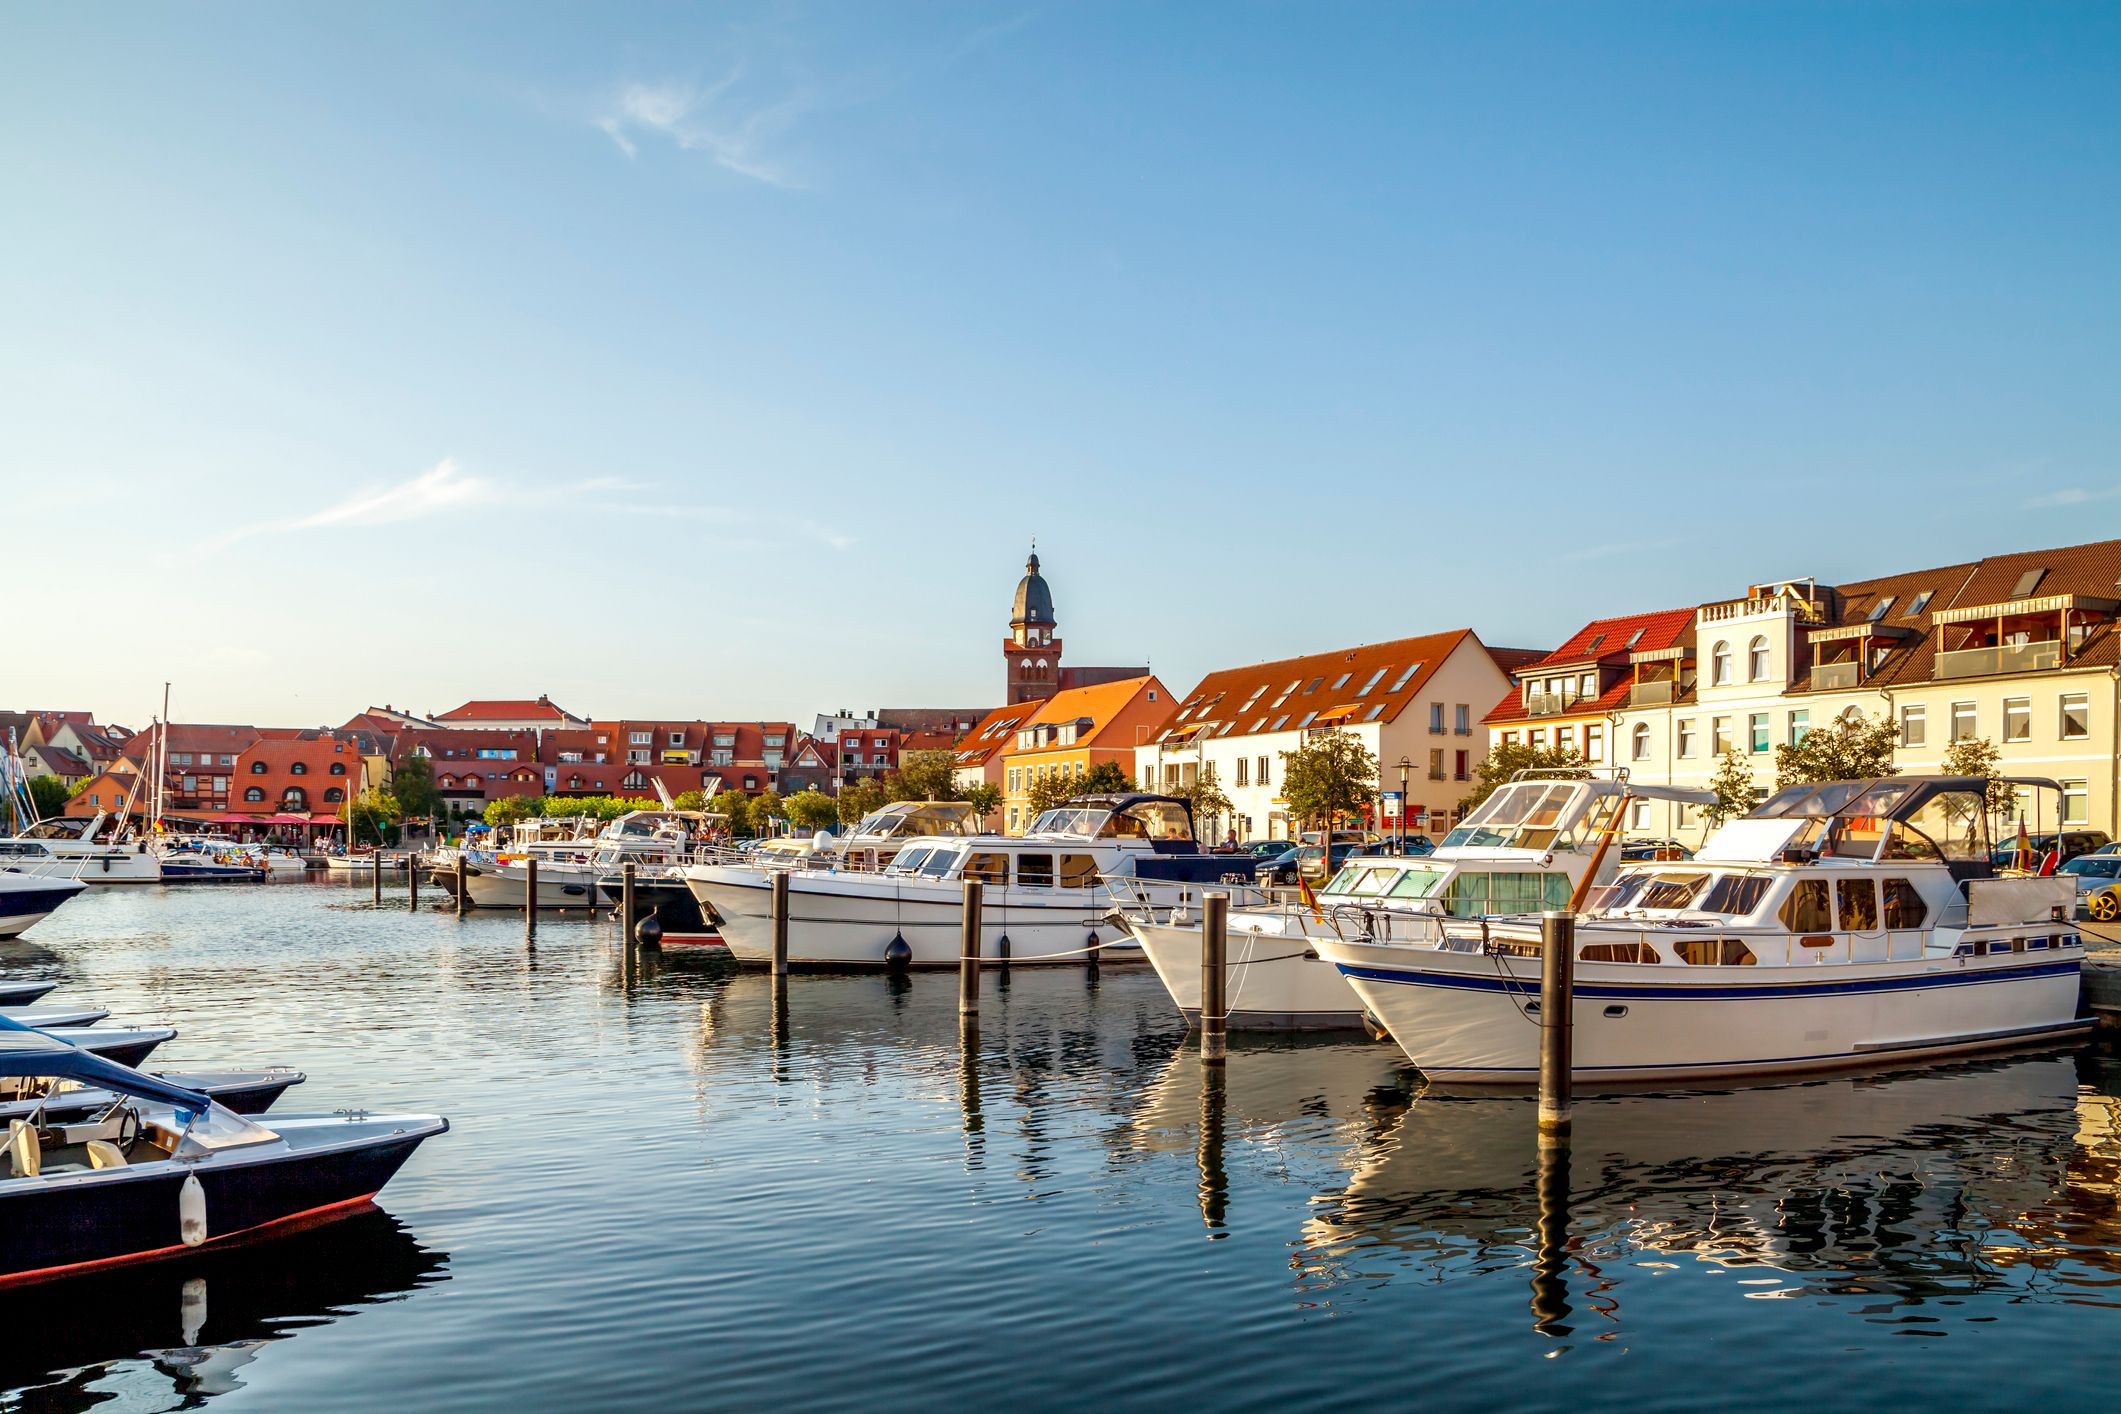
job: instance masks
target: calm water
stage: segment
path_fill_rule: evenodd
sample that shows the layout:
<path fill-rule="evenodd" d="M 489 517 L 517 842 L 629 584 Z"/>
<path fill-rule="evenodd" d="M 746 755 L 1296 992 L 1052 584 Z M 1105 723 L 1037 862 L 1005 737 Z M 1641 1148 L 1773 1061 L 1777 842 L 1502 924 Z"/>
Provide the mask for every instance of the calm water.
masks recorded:
<path fill-rule="evenodd" d="M 2121 1061 L 2097 1050 L 1711 1095 L 1637 1096 L 1584 1103 L 1566 1165 L 1539 1165 L 1529 1100 L 1426 1095 L 1389 1045 L 1240 1045 L 1221 1084 L 1208 1086 L 1152 975 L 1127 968 L 989 979 L 976 1059 L 961 1056 L 953 978 L 795 978 L 782 1022 L 765 979 L 677 951 L 625 972 L 611 925 L 547 920 L 530 950 L 516 918 L 370 907 L 367 883 L 95 891 L 0 953 L 0 975 L 63 977 L 53 996 L 183 1028 L 154 1064 L 280 1061 L 311 1073 L 282 1109 L 430 1108 L 455 1121 L 384 1193 L 386 1212 L 276 1245 L 0 1297 L 0 1409 L 384 1409 L 986 1405 L 1250 1408 L 1389 1402 L 1601 1408 L 1904 1406 L 2110 1408 L 2114 1340 L 2121 1331 Z"/>

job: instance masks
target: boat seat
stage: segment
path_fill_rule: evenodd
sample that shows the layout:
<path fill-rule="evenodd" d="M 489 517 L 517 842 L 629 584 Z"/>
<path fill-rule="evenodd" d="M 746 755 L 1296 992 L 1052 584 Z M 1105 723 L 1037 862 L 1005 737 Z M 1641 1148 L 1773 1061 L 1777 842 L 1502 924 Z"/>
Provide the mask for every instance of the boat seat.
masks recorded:
<path fill-rule="evenodd" d="M 14 1176 L 18 1178 L 39 1176 L 42 1171 L 42 1147 L 35 1129 L 20 1119 L 10 1122 L 7 1149 Z"/>
<path fill-rule="evenodd" d="M 98 1170 L 124 1167 L 128 1161 L 117 1145 L 107 1140 L 95 1139 L 87 1142 L 85 1146 L 90 1168 Z"/>

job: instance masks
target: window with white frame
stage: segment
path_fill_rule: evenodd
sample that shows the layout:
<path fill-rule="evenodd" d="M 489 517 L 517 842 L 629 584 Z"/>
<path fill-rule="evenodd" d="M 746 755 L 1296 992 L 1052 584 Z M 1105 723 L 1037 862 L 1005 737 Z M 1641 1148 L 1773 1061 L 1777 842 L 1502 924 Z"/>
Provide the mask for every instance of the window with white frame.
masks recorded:
<path fill-rule="evenodd" d="M 1249 773 L 1250 761 L 1248 757 L 1239 756 L 1235 761 L 1234 776 L 1234 784 L 1239 787 L 1245 787 L 1249 785 Z"/>
<path fill-rule="evenodd" d="M 1764 754 L 1771 749 L 1771 733 L 1768 713 L 1749 713 L 1749 751 L 1753 754 Z"/>
<path fill-rule="evenodd" d="M 1950 716 L 1949 739 L 1953 742 L 1972 740 L 1976 735 L 1976 704 L 1972 702 L 1953 702 L 1949 709 Z"/>
<path fill-rule="evenodd" d="M 1726 716 L 1719 716 L 1711 718 L 1711 752 L 1720 758 L 1732 750 L 1731 732 L 1732 719 Z"/>
<path fill-rule="evenodd" d="M 1585 744 L 1584 753 L 1586 761 L 1594 764 L 1605 762 L 1605 729 L 1603 725 L 1591 724 L 1585 727 Z"/>
<path fill-rule="evenodd" d="M 630 733 L 630 744 L 641 746 L 647 746 L 652 744 L 653 736 L 651 731 L 635 731 Z"/>
<path fill-rule="evenodd" d="M 2030 698 L 2021 697 L 2003 699 L 2003 741 L 2008 742 L 2029 742 L 2032 712 Z"/>
<path fill-rule="evenodd" d="M 1646 829 L 1648 825 L 1648 801 L 1637 800 L 1631 803 L 1629 828 L 1640 831 Z"/>
<path fill-rule="evenodd" d="M 1711 657 L 1712 669 L 1712 684 L 1718 686 L 1729 685 L 1731 681 L 1732 663 L 1731 649 L 1728 642 L 1719 641 L 1714 644 Z"/>
<path fill-rule="evenodd" d="M 1630 740 L 1631 760 L 1636 761 L 1648 761 L 1650 752 L 1651 729 L 1647 723 L 1638 723 L 1631 729 Z"/>
<path fill-rule="evenodd" d="M 1766 679 L 1769 674 L 1769 661 L 1770 657 L 1768 641 L 1765 636 L 1755 636 L 1751 641 L 1748 649 L 1749 681 L 1759 682 Z"/>
<path fill-rule="evenodd" d="M 2088 823 L 2088 783 L 2084 780 L 2064 780 L 2059 782 L 2061 789 L 2061 824 L 2066 825 L 2084 825 Z"/>
<path fill-rule="evenodd" d="M 1809 709 L 1799 709 L 1788 712 L 1786 742 L 1793 747 L 1801 745 L 1809 732 Z"/>
<path fill-rule="evenodd" d="M 1262 786 L 1271 785 L 1270 764 L 1270 756 L 1262 754 L 1257 757 L 1257 767 L 1256 771 L 1257 783 Z"/>
<path fill-rule="evenodd" d="M 1455 707 L 1454 730 L 1457 735 L 1470 735 L 1470 704 L 1457 704 Z"/>
<path fill-rule="evenodd" d="M 1445 730 L 1445 704 L 1441 702 L 1433 702 L 1429 704 L 1430 710 L 1430 732 L 1441 735 Z"/>
<path fill-rule="evenodd" d="M 1691 758 L 1696 753 L 1696 724 L 1694 719 L 1678 719 L 1676 727 L 1676 755 L 1682 758 Z"/>
<path fill-rule="evenodd" d="M 1911 704 L 1902 707 L 1900 715 L 1900 744 L 1904 747 L 1918 747 L 1926 744 L 1926 706 L 1922 704 Z"/>
<path fill-rule="evenodd" d="M 2084 739 L 2089 736 L 2089 698 L 2086 692 L 2062 693 L 2059 705 L 2058 735 L 2063 740 Z"/>

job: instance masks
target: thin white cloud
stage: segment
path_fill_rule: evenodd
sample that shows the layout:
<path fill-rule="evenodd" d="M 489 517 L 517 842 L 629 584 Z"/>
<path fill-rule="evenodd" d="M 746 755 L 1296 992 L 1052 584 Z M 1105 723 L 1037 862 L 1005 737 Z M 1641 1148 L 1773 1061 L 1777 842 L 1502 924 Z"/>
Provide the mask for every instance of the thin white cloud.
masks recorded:
<path fill-rule="evenodd" d="M 2032 498 L 2026 503 L 2029 507 L 2042 509 L 2074 506 L 2113 499 L 2121 498 L 2121 485 L 2102 489 L 2066 488 Z"/>
<path fill-rule="evenodd" d="M 624 84 L 608 108 L 593 121 L 629 159 L 638 155 L 637 137 L 655 136 L 669 141 L 681 150 L 705 153 L 719 166 L 744 177 L 778 187 L 799 190 L 804 184 L 763 149 L 812 106 L 802 92 L 743 112 L 726 100 L 745 75 L 741 66 L 714 84 L 703 86 L 675 81 Z"/>
<path fill-rule="evenodd" d="M 445 458 L 430 469 L 403 482 L 363 491 L 304 516 L 237 527 L 214 543 L 218 549 L 261 534 L 399 524 L 478 507 L 511 508 L 541 507 L 573 502 L 578 498 L 639 489 L 632 483 L 610 476 L 586 477 L 563 483 L 511 484 L 487 477 L 465 475 L 454 458 Z"/>

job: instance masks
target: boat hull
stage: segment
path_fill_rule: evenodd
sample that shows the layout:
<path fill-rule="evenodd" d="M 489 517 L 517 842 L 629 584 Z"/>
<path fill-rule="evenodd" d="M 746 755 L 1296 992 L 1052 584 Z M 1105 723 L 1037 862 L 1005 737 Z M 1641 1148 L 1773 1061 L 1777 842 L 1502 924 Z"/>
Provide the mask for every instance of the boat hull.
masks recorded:
<path fill-rule="evenodd" d="M 56 981 L 46 980 L 32 980 L 16 982 L 0 982 L 0 1005 L 27 1005 L 50 993 L 58 985 Z"/>
<path fill-rule="evenodd" d="M 1840 966 L 1689 967 L 1578 963 L 1572 1012 L 1573 1074 L 1579 1081 L 1636 1082 L 1824 1071 L 2037 1043 L 2088 1029 L 2077 1017 L 2081 949 L 2074 946 L 1981 958 L 1942 955 L 1911 962 Z M 1537 1011 L 1540 959 L 1322 940 L 1316 944 L 1414 1063 L 1434 1081 L 1467 1084 L 1536 1083 L 1540 1045 Z"/>
<path fill-rule="evenodd" d="M 305 1075 L 289 1067 L 249 1071 L 163 1072 L 156 1077 L 169 1083 L 200 1091 L 234 1113 L 248 1115 L 263 1114 L 292 1086 L 303 1082 Z M 28 1120 L 41 1114 L 46 1122 L 65 1122 L 106 1109 L 118 1097 L 109 1090 L 89 1088 L 61 1092 L 40 1098 L 0 1102 L 0 1130 L 12 1119 Z"/>
<path fill-rule="evenodd" d="M 929 884 L 902 876 L 790 872 L 789 966 L 810 969 L 866 969 L 886 967 L 885 952 L 896 936 L 911 949 L 910 968 L 957 968 L 962 950 L 962 892 L 958 886 Z M 982 957 L 1000 959 L 1005 938 L 1012 965 L 1085 964 L 1092 934 L 1103 944 L 1124 940 L 1124 951 L 1100 951 L 1101 961 L 1133 960 L 1139 956 L 1124 932 L 1109 920 L 1111 902 L 1102 889 L 1065 891 L 990 889 L 985 896 L 981 929 Z M 772 961 L 771 871 L 732 865 L 696 865 L 685 872 L 692 891 L 721 921 L 721 936 L 738 963 L 767 966 Z"/>
<path fill-rule="evenodd" d="M 1232 1030 L 1297 1031 L 1361 1031 L 1364 1027 L 1363 1004 L 1336 966 L 1320 958 L 1300 931 L 1278 932 L 1282 918 L 1252 923 L 1233 915 L 1227 935 L 1227 1027 Z M 1188 1023 L 1198 1024 L 1204 982 L 1200 923 L 1156 924 L 1129 918 L 1128 929 Z"/>
<path fill-rule="evenodd" d="M 158 883 L 162 878 L 160 857 L 149 851 L 106 846 L 70 846 L 66 841 L 45 842 L 50 853 L 44 858 L 19 860 L 9 864 L 9 871 L 34 877 L 69 880 L 88 885 Z"/>
<path fill-rule="evenodd" d="M 469 906 L 484 909 L 520 910 L 525 906 L 526 876 L 522 870 L 496 870 L 489 866 L 472 866 L 467 870 L 466 885 Z M 537 884 L 536 905 L 539 909 L 589 909 L 595 906 L 595 878 L 589 872 L 552 874 L 547 866 L 541 865 Z"/>
<path fill-rule="evenodd" d="M 16 937 L 43 920 L 83 890 L 85 885 L 58 879 L 38 879 L 33 881 L 26 878 L 20 881 L 10 879 L 7 887 L 0 889 L 0 941 Z"/>
<path fill-rule="evenodd" d="M 31 1284 L 122 1265 L 173 1258 L 261 1239 L 348 1215 L 366 1207 L 424 1139 L 447 1128 L 444 1121 L 432 1126 L 402 1131 L 328 1149 L 290 1152 L 278 1150 L 246 1162 L 222 1155 L 192 1167 L 164 1164 L 0 1183 L 0 1287 Z M 189 1172 L 195 1172 L 204 1190 L 209 1239 L 197 1248 L 184 1245 L 179 1235 L 179 1190 Z"/>

